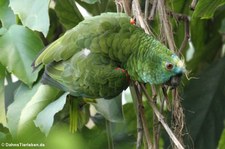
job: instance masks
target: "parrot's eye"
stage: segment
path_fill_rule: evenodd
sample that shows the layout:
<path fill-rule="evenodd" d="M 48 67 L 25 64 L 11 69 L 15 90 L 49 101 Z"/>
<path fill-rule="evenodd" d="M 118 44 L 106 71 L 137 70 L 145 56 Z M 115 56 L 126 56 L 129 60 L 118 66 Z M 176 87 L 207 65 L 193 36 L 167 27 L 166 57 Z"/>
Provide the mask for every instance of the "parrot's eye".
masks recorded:
<path fill-rule="evenodd" d="M 174 66 L 173 64 L 167 62 L 166 65 L 166 69 L 168 70 L 172 70 Z"/>

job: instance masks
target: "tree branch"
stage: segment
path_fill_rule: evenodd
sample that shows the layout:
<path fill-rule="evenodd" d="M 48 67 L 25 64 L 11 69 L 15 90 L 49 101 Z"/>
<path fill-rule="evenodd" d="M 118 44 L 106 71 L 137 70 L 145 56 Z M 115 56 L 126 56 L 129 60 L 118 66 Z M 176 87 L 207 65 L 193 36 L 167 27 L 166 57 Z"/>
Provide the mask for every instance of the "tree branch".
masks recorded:
<path fill-rule="evenodd" d="M 169 45 L 170 50 L 175 51 L 176 47 L 174 41 L 173 33 L 172 32 L 172 28 L 168 20 L 168 19 L 165 7 L 164 0 L 158 0 L 158 6 L 157 4 L 158 12 L 160 17 L 159 18 L 161 23 L 163 27 L 163 30 L 165 34 L 166 38 L 168 42 L 168 47 Z"/>
<path fill-rule="evenodd" d="M 154 18 L 154 17 L 156 10 L 157 4 L 157 0 L 154 0 L 153 3 L 151 11 L 149 17 L 148 18 L 151 22 Z"/>
<path fill-rule="evenodd" d="M 184 40 L 183 41 L 179 49 L 179 54 L 181 53 L 186 46 L 190 37 L 189 24 L 189 20 L 188 16 L 187 16 L 183 14 L 176 13 L 169 11 L 167 11 L 167 14 L 174 18 L 174 19 L 179 21 L 180 20 L 184 22 L 185 32 Z"/>
<path fill-rule="evenodd" d="M 139 96 L 138 96 L 137 100 L 137 104 L 138 112 L 140 115 L 141 120 L 144 132 L 148 147 L 148 149 L 152 149 L 153 145 L 151 141 L 149 131 L 147 125 L 147 121 L 145 117 L 144 110 L 144 108 L 142 100 L 142 95 L 140 89 L 137 88 L 140 87 L 138 83 L 136 86 L 135 84 L 136 88 L 135 90 L 137 95 L 141 95 Z"/>
<path fill-rule="evenodd" d="M 131 8 L 130 10 L 131 6 L 130 8 L 131 4 L 131 0 L 122 0 L 124 10 L 127 15 L 131 16 Z"/>
<path fill-rule="evenodd" d="M 146 33 L 148 34 L 152 34 L 147 24 L 147 23 L 143 18 L 140 5 L 138 0 L 133 0 L 133 6 L 132 4 L 133 8 L 133 9 L 135 12 L 134 13 L 139 24 L 140 24 L 141 28 L 143 28 Z"/>
<path fill-rule="evenodd" d="M 138 90 L 136 84 L 135 86 L 134 81 L 132 81 L 129 87 L 131 92 L 132 97 L 136 114 L 137 118 L 137 138 L 136 149 L 141 149 L 141 146 L 143 138 L 143 126 L 139 110 L 139 106 L 137 100 L 138 102 L 138 97 L 139 99 L 141 95 L 138 94 L 140 93 L 136 91 Z"/>
<path fill-rule="evenodd" d="M 145 9 L 144 16 L 145 22 L 147 20 L 149 11 L 148 12 L 149 8 L 149 0 L 146 0 L 145 3 Z"/>
<path fill-rule="evenodd" d="M 140 84 L 141 87 L 144 93 L 148 100 L 148 102 L 152 108 L 158 119 L 160 123 L 161 123 L 168 134 L 178 149 L 184 149 L 184 148 L 178 140 L 172 131 L 169 127 L 167 123 L 164 121 L 164 117 L 163 116 L 159 111 L 155 105 L 151 98 L 147 92 L 147 90 L 146 90 L 144 85 L 142 84 Z"/>

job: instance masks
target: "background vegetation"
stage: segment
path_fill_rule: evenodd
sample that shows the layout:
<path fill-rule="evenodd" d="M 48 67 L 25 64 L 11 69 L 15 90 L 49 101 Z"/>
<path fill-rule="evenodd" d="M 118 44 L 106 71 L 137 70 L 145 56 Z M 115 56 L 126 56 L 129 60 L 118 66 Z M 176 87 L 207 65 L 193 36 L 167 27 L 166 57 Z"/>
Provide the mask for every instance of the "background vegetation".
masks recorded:
<path fill-rule="evenodd" d="M 112 12 L 121 11 L 130 1 L 126 0 L 77 0 L 1 0 L 0 3 L 0 142 L 4 142 L 44 143 L 47 149 L 80 149 L 84 148 L 101 149 L 107 148 L 109 140 L 113 140 L 113 145 L 108 146 L 117 149 L 135 148 L 137 137 L 137 125 L 135 108 L 129 93 L 125 94 L 124 104 L 121 104 L 121 100 L 102 102 L 100 104 L 94 105 L 98 112 L 91 115 L 92 124 L 84 125 L 89 118 L 89 111 L 90 107 L 86 106 L 80 110 L 80 115 L 84 120 L 80 122 L 80 130 L 73 134 L 69 132 L 69 103 L 67 99 L 67 93 L 62 93 L 58 90 L 49 86 L 45 86 L 40 83 L 40 78 L 43 72 L 41 67 L 37 70 L 33 72 L 31 64 L 40 51 L 46 46 L 58 38 L 68 30 L 75 26 L 84 19 L 87 14 L 91 16 L 97 15 L 106 12 Z M 224 44 L 225 40 L 225 0 L 199 0 L 196 4 L 196 0 L 170 0 L 165 2 L 166 14 L 172 27 L 176 50 L 181 53 L 186 60 L 187 69 L 192 71 L 188 76 L 198 78 L 189 80 L 184 78 L 179 91 L 185 117 L 185 125 L 180 133 L 182 137 L 182 143 L 186 148 L 205 149 L 225 149 L 225 131 L 224 127 L 225 113 L 225 48 Z M 141 10 L 154 36 L 167 44 L 165 35 L 161 31 L 160 15 L 156 12 L 150 20 L 148 17 L 154 5 L 155 0 L 139 0 Z M 154 116 L 151 109 L 144 99 L 145 113 L 150 131 L 154 130 Z M 172 148 L 170 138 L 162 127 L 160 134 L 160 143 L 159 148 Z M 168 122 L 173 121 L 171 112 L 166 107 L 162 112 Z M 19 80 L 14 80 L 14 75 Z M 80 5 L 84 9 L 81 12 Z M 91 111 L 95 111 L 91 105 Z M 146 148 L 146 142 L 142 147 Z M 159 90 L 158 94 L 163 94 Z M 106 134 L 110 131 L 111 135 Z M 148 10 L 146 14 L 144 10 Z"/>

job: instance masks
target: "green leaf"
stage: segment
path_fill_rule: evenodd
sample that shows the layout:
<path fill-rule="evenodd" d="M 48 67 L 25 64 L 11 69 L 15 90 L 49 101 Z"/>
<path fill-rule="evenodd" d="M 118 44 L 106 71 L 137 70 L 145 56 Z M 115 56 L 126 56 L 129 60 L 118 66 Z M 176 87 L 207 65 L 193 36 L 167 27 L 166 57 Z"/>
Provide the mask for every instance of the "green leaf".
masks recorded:
<path fill-rule="evenodd" d="M 8 127 L 10 131 L 11 134 L 15 137 L 24 132 L 25 129 L 31 125 L 34 125 L 33 121 L 39 112 L 43 110 L 43 108 L 47 106 L 51 102 L 59 97 L 59 90 L 46 85 L 44 85 L 38 84 L 34 85 L 32 89 L 28 88 L 26 85 L 22 84 L 18 89 L 15 95 L 15 100 L 8 108 L 7 116 L 8 122 Z"/>
<path fill-rule="evenodd" d="M 0 36 L 1 36 L 7 32 L 7 29 L 5 28 L 0 28 Z"/>
<path fill-rule="evenodd" d="M 47 136 L 46 144 L 47 148 L 45 149 L 89 149 L 89 147 L 87 147 L 87 142 L 89 141 L 88 139 L 83 137 L 84 132 L 80 133 L 78 132 L 73 134 L 67 130 L 69 130 L 68 124 L 61 122 L 59 122 L 55 124 L 51 130 L 51 131 L 48 137 Z M 96 149 L 96 145 L 95 144 L 93 148 L 93 146 L 90 148 Z"/>
<path fill-rule="evenodd" d="M 93 4 L 97 2 L 102 2 L 99 0 L 82 0 L 80 1 L 85 2 L 89 4 Z"/>
<path fill-rule="evenodd" d="M 215 149 L 217 146 L 219 138 L 223 128 L 223 121 L 225 117 L 225 91 L 225 57 L 216 63 L 212 64 L 209 68 L 202 72 L 198 79 L 190 81 L 189 85 L 185 88 L 184 93 L 184 97 L 183 105 L 185 110 L 186 124 L 188 128 L 190 136 L 187 137 L 191 148 L 206 149 Z M 192 147 L 194 143 L 195 147 Z"/>
<path fill-rule="evenodd" d="M 14 12 L 14 13 L 18 15 L 22 22 L 24 26 L 26 26 L 31 29 L 34 30 L 42 32 L 46 38 L 49 28 L 49 24 L 48 7 L 50 0 L 31 0 L 33 1 L 27 0 L 10 0 L 10 6 Z"/>
<path fill-rule="evenodd" d="M 201 17 L 201 19 L 209 19 L 213 17 L 214 13 L 217 9 L 219 7 L 225 4 L 225 0 L 199 0 L 196 6 L 193 16 L 196 17 Z"/>
<path fill-rule="evenodd" d="M 0 52 L 1 50 L 0 58 L 0 62 L 5 66 L 8 71 L 12 73 L 27 85 L 31 86 L 34 81 L 36 81 L 38 74 L 38 70 L 34 72 L 31 66 L 32 63 L 36 56 L 43 47 L 44 47 L 42 42 L 40 38 L 33 32 L 26 28 L 22 26 L 16 25 L 12 25 L 6 33 L 1 37 L 0 38 Z"/>
<path fill-rule="evenodd" d="M 7 0 L 1 0 L 0 3 L 0 20 L 2 24 L 3 27 L 8 28 L 12 25 L 15 24 L 16 24 L 16 18 L 9 6 L 9 1 Z"/>
<path fill-rule="evenodd" d="M 101 114 L 108 120 L 112 122 L 122 122 L 124 119 L 123 120 L 122 104 L 121 95 L 118 96 L 112 99 L 108 100 L 102 98 L 98 99 L 96 99 L 96 102 L 98 103 L 93 103 L 93 104 L 97 111 Z"/>
<path fill-rule="evenodd" d="M 75 1 L 91 14 L 94 15 L 92 16 L 98 15 L 104 12 L 116 12 L 116 6 L 114 1 L 112 0 L 102 0 L 99 2 L 92 4 L 87 3 L 81 0 L 77 0 Z"/>
<path fill-rule="evenodd" d="M 40 128 L 43 133 L 45 133 L 46 137 L 48 135 L 51 128 L 53 124 L 54 119 L 54 115 L 58 112 L 62 110 L 66 102 L 66 97 L 68 94 L 69 93 L 64 93 L 63 95 L 56 100 L 51 103 L 46 107 L 38 114 L 36 119 L 34 121 L 35 125 Z"/>
<path fill-rule="evenodd" d="M 56 3 L 55 9 L 56 13 L 59 18 L 60 21 L 67 30 L 72 28 L 78 24 L 79 22 L 83 20 L 83 16 L 81 14 L 74 1 L 72 0 L 57 0 Z"/>
<path fill-rule="evenodd" d="M 40 84 L 35 85 L 32 89 L 30 89 L 26 86 L 22 84 L 18 89 L 15 95 L 15 100 L 8 108 L 7 115 L 8 123 L 8 127 L 10 131 L 13 136 L 16 136 L 18 131 L 19 131 L 19 127 L 22 127 L 19 124 L 21 119 L 20 116 L 23 109 L 26 105 L 30 101 L 32 97 L 35 93 L 40 85 Z"/>
<path fill-rule="evenodd" d="M 220 138 L 218 149 L 224 149 L 225 147 L 225 129 L 224 129 L 222 134 Z"/>

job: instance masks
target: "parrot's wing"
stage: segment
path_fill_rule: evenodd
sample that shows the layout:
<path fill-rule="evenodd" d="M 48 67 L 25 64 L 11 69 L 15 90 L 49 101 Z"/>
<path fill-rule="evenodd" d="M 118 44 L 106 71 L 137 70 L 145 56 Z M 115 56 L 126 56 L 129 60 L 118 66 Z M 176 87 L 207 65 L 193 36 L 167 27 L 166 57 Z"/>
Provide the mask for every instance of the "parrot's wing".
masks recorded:
<path fill-rule="evenodd" d="M 118 67 L 118 64 L 99 54 L 93 53 L 88 53 L 87 49 L 81 51 L 76 53 L 69 61 L 54 62 L 46 66 L 45 75 L 43 79 L 43 83 L 49 84 L 58 87 L 63 90 L 69 92 L 75 96 L 81 96 L 91 98 L 101 98 L 99 97 L 107 98 L 111 98 L 117 95 L 127 88 L 129 84 L 129 77 L 126 71 Z"/>
<path fill-rule="evenodd" d="M 90 48 L 88 47 L 96 41 L 92 40 L 97 36 L 104 34 L 106 32 L 112 32 L 113 30 L 117 30 L 118 26 L 120 28 L 124 24 L 128 24 L 129 20 L 128 16 L 124 14 L 110 13 L 105 13 L 105 14 L 87 19 L 86 19 L 80 23 L 75 27 L 73 29 L 69 30 L 61 37 L 48 46 L 37 58 L 34 62 L 33 65 L 34 68 L 38 66 L 43 63 L 44 64 L 48 64 L 54 61 L 59 62 L 57 61 L 65 60 L 69 59 L 71 57 L 76 53 L 81 50 L 85 48 Z"/>

